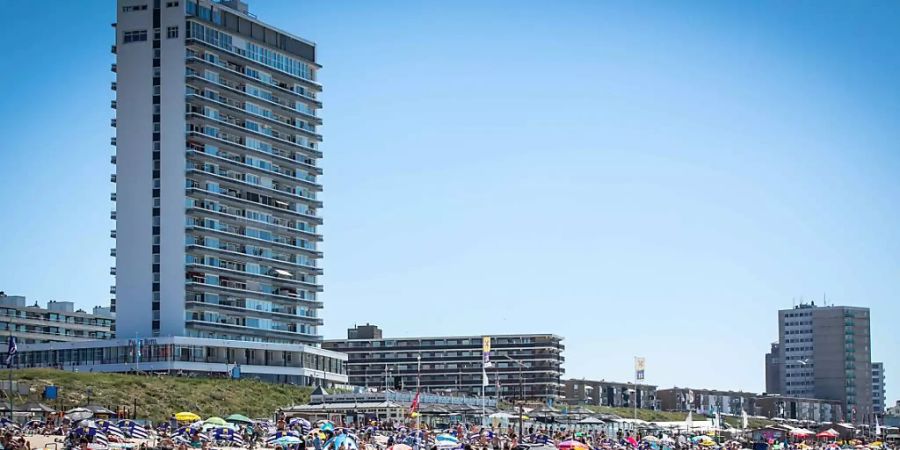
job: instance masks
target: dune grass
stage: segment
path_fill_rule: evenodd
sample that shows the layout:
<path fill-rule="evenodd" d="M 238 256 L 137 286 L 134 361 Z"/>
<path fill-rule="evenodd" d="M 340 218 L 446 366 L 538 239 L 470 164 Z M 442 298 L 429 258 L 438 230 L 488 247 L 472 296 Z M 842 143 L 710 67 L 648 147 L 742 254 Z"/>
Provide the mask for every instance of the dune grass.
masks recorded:
<path fill-rule="evenodd" d="M 115 411 L 126 406 L 130 412 L 137 404 L 137 417 L 158 421 L 165 420 L 176 412 L 185 411 L 193 412 L 205 418 L 211 416 L 226 416 L 233 413 L 238 413 L 253 417 L 270 417 L 277 408 L 308 403 L 311 388 L 289 385 L 281 385 L 252 380 L 232 380 L 217 378 L 196 378 L 165 376 L 71 372 L 49 369 L 21 369 L 13 371 L 13 379 L 29 389 L 29 394 L 13 397 L 17 404 L 29 401 L 42 402 L 57 409 L 67 409 L 88 404 L 100 405 Z M 45 401 L 41 399 L 44 387 L 50 385 L 59 386 L 59 400 Z M 5 379 L 8 374 L 2 373 L 0 379 Z"/>

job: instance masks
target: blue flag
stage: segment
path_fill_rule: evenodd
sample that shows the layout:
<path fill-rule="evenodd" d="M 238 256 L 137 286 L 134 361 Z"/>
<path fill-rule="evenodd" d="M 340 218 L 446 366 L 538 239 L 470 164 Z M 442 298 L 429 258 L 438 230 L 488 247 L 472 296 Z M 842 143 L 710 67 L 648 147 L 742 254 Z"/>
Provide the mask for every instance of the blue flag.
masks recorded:
<path fill-rule="evenodd" d="M 14 336 L 9 336 L 8 347 L 8 355 L 6 359 L 6 365 L 11 366 L 15 356 L 17 352 L 17 347 L 16 340 Z"/>

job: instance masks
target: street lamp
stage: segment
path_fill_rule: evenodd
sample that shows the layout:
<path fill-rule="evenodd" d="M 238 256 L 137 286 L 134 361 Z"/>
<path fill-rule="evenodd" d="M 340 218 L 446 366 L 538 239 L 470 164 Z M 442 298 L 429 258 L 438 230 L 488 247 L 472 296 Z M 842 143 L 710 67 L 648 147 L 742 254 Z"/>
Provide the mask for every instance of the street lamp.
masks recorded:
<path fill-rule="evenodd" d="M 518 365 L 519 369 L 519 406 L 518 410 L 519 416 L 519 435 L 520 443 L 524 436 L 524 421 L 523 417 L 524 389 L 523 382 L 524 382 L 522 370 L 525 365 L 521 362 L 512 358 L 509 355 L 505 354 L 503 356 L 507 359 L 513 362 Z"/>

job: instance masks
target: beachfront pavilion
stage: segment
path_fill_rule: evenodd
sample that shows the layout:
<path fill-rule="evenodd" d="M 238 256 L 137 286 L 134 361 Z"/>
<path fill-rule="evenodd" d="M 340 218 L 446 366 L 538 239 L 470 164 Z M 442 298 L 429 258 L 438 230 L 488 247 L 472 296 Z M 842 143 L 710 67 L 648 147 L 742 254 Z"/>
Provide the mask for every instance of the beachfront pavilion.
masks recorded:
<path fill-rule="evenodd" d="M 311 396 L 310 404 L 290 406 L 283 409 L 284 414 L 289 417 L 303 417 L 311 420 L 324 419 L 347 422 L 367 419 L 388 420 L 404 420 L 409 418 L 410 408 L 416 393 L 404 391 L 391 391 L 329 394 L 323 389 L 317 389 Z M 422 422 L 428 424 L 462 421 L 473 421 L 476 417 L 480 419 L 482 412 L 482 398 L 476 397 L 419 393 L 419 410 Z M 485 416 L 497 412 L 495 399 L 483 399 Z"/>

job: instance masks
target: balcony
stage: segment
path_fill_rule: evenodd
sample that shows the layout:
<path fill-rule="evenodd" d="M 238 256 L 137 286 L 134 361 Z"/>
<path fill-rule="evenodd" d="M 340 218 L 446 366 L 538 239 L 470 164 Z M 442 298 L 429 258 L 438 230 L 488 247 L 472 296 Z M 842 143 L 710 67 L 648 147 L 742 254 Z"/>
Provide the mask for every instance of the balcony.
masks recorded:
<path fill-rule="evenodd" d="M 259 153 L 289 161 L 315 169 L 315 159 L 323 157 L 320 151 L 309 151 L 303 152 L 287 150 L 280 146 L 273 145 L 268 142 L 263 142 L 264 146 L 256 147 L 251 147 L 246 144 L 246 135 L 236 134 L 220 130 L 211 130 L 204 125 L 215 125 L 215 123 L 200 124 L 188 122 L 188 132 L 194 136 L 210 139 L 215 139 L 213 143 L 218 142 L 237 146 L 243 149 L 251 150 Z M 191 114 L 192 118 L 202 118 L 207 117 L 200 114 Z"/>
<path fill-rule="evenodd" d="M 249 272 L 242 268 L 246 265 L 223 260 L 219 260 L 219 266 L 204 263 L 200 261 L 187 263 L 186 266 L 205 273 L 214 272 L 221 275 L 222 278 L 235 276 L 234 277 L 248 278 L 252 280 L 261 279 L 273 283 L 282 283 L 288 285 L 297 285 L 313 291 L 322 292 L 322 287 L 313 279 L 308 280 L 304 279 L 307 275 L 296 276 L 291 272 L 282 269 L 272 268 L 268 270 L 266 274 Z M 284 290 L 295 292 L 295 287 L 277 286 L 273 284 L 276 292 Z M 254 281 L 239 280 L 235 279 L 234 281 L 244 286 L 242 289 L 246 289 L 247 284 Z M 195 256 L 189 255 L 189 258 L 197 259 Z M 274 275 L 280 273 L 285 275 Z M 310 278 L 315 277 L 310 274 Z"/>
<path fill-rule="evenodd" d="M 117 122 L 116 118 L 112 118 L 111 120 L 110 118 L 110 126 L 114 128 L 117 126 Z"/>
<path fill-rule="evenodd" d="M 114 202 L 116 201 L 116 193 L 114 192 L 113 191 L 110 195 L 110 200 Z"/>
<path fill-rule="evenodd" d="M 111 164 L 115 165 L 117 163 L 117 159 L 116 155 L 111 155 L 110 162 Z"/>
<path fill-rule="evenodd" d="M 117 89 L 117 82 L 113 81 L 112 83 L 111 81 L 111 89 L 112 91 L 116 91 Z"/>
<path fill-rule="evenodd" d="M 211 66 L 217 69 L 224 69 L 229 76 L 236 76 L 236 78 L 257 83 L 266 88 L 271 88 L 281 92 L 290 94 L 311 102 L 315 104 L 317 108 L 322 108 L 322 103 L 316 98 L 316 93 L 321 91 L 321 86 L 310 88 L 303 87 L 298 90 L 297 86 L 291 87 L 286 83 L 278 81 L 278 76 L 271 77 L 271 81 L 264 80 L 247 73 L 248 66 L 235 63 L 225 58 L 220 57 L 218 52 L 214 53 L 208 53 L 196 48 L 188 48 L 186 59 L 186 63 L 190 66 L 191 63 L 199 62 L 207 66 Z M 269 69 L 263 71 L 270 73 Z"/>
<path fill-rule="evenodd" d="M 116 220 L 116 211 L 111 211 L 110 215 L 110 219 L 112 220 Z"/>
<path fill-rule="evenodd" d="M 110 140 L 110 145 L 115 146 L 117 145 L 117 141 L 116 137 L 111 137 Z"/>
<path fill-rule="evenodd" d="M 225 55 L 225 57 L 220 57 L 217 62 L 210 62 L 240 73 L 244 73 L 244 68 L 258 68 L 259 71 L 276 74 L 272 78 L 273 83 L 266 83 L 264 84 L 275 86 L 291 92 L 290 86 L 286 83 L 277 81 L 281 74 L 289 76 L 292 82 L 299 80 L 306 85 L 311 86 L 314 91 L 321 91 L 321 84 L 314 80 L 296 75 L 287 73 L 275 67 L 266 65 L 259 62 L 246 56 L 243 50 L 239 49 L 235 52 L 218 46 L 212 46 L 218 55 Z M 196 37 L 188 35 L 186 41 L 190 44 L 199 44 L 205 46 L 211 46 L 211 45 Z M 239 64 L 229 60 L 236 56 L 243 64 Z M 263 81 L 252 77 L 248 77 L 261 82 Z M 197 54 L 196 50 L 191 49 L 192 53 Z"/>
<path fill-rule="evenodd" d="M 188 210 L 189 218 L 186 227 L 200 230 L 209 231 L 227 236 L 239 238 L 267 245 L 283 246 L 288 249 L 302 251 L 318 258 L 322 258 L 322 252 L 310 249 L 304 246 L 304 240 L 272 233 L 270 239 L 265 239 L 258 237 L 247 235 L 244 226 L 246 219 L 235 216 L 224 216 L 231 224 L 224 221 L 214 220 L 204 217 L 192 216 L 205 210 L 198 207 L 193 207 Z M 292 234 L 300 232 L 310 236 L 310 241 L 321 241 L 321 236 L 307 231 L 302 231 L 288 228 L 284 230 Z"/>
<path fill-rule="evenodd" d="M 116 257 L 116 250 L 115 248 L 111 248 L 110 251 L 110 256 L 112 257 Z"/>
<path fill-rule="evenodd" d="M 115 229 L 111 229 L 113 230 L 110 230 L 110 237 L 114 239 L 116 238 L 117 234 Z"/>
<path fill-rule="evenodd" d="M 116 295 L 116 287 L 114 286 L 110 286 L 110 288 L 109 293 L 114 295 L 115 293 Z"/>
<path fill-rule="evenodd" d="M 217 291 L 223 293 L 236 293 L 257 298 L 261 297 L 288 300 L 305 303 L 313 307 L 319 308 L 323 308 L 323 303 L 315 300 L 301 297 L 295 292 L 289 294 L 286 290 L 283 294 L 278 292 L 272 293 L 268 293 L 246 289 L 246 284 L 225 280 L 222 281 L 218 284 L 210 284 L 205 282 L 202 278 L 190 277 L 186 280 L 186 286 L 196 286 L 201 289 Z"/>
<path fill-rule="evenodd" d="M 247 92 L 247 85 L 241 81 L 237 81 L 232 78 L 234 73 L 244 79 L 248 79 L 257 84 L 262 85 L 264 89 L 276 87 L 239 73 L 227 69 L 224 73 L 216 73 L 216 77 L 204 77 L 204 71 L 199 68 L 195 70 L 189 65 L 187 75 L 203 83 L 208 83 L 217 91 L 223 87 L 230 91 L 279 108 L 293 115 L 299 114 L 309 121 L 318 125 L 322 125 L 322 119 L 316 115 L 313 107 L 310 112 L 296 107 L 296 102 L 274 94 L 269 94 L 262 97 Z M 284 91 L 302 97 L 304 102 L 312 101 L 316 107 L 321 107 L 321 103 L 316 100 L 306 97 L 293 91 L 281 89 Z M 190 57 L 187 62 L 192 62 Z"/>
<path fill-rule="evenodd" d="M 207 153 L 204 145 L 200 144 L 190 143 L 187 149 L 189 156 L 199 157 L 227 167 L 232 167 L 240 171 L 245 171 L 248 169 L 257 170 L 292 182 L 301 184 L 305 186 L 307 191 L 316 192 L 321 192 L 321 186 L 317 184 L 315 176 L 310 174 L 303 170 L 292 169 L 288 167 L 283 167 L 276 163 L 261 167 L 257 165 L 252 165 L 245 162 L 248 157 L 241 154 L 217 149 L 213 147 L 211 152 Z M 321 174 L 321 168 L 315 172 Z M 302 198 L 309 198 L 301 195 Z"/>
<path fill-rule="evenodd" d="M 116 267 L 114 266 L 112 267 L 110 267 L 110 275 L 116 276 Z"/>
<path fill-rule="evenodd" d="M 111 48 L 111 52 L 112 54 L 116 54 L 117 52 L 117 47 L 116 45 L 112 45 Z"/>
<path fill-rule="evenodd" d="M 304 195 L 301 187 L 278 183 L 277 181 L 272 181 L 270 186 L 266 186 L 252 183 L 246 181 L 247 174 L 244 172 L 239 172 L 221 168 L 212 164 L 206 164 L 195 161 L 188 161 L 187 170 L 200 175 L 211 175 L 203 178 L 210 178 L 215 181 L 219 181 L 234 185 L 239 188 L 248 187 L 256 189 L 260 189 L 275 194 L 280 194 L 299 199 L 315 208 L 320 208 L 323 206 L 322 202 Z"/>
<path fill-rule="evenodd" d="M 273 252 L 269 251 L 265 253 L 258 247 L 254 245 L 250 246 L 225 240 L 211 240 L 207 241 L 203 235 L 190 236 L 187 246 L 192 249 L 204 250 L 223 255 L 227 258 L 229 256 L 234 256 L 249 257 L 264 262 L 287 264 L 288 270 L 292 270 L 299 269 L 305 273 L 309 273 L 315 275 L 321 275 L 324 270 L 314 265 L 318 258 L 312 258 L 311 263 L 308 263 L 297 254 Z"/>
<path fill-rule="evenodd" d="M 111 104 L 110 104 L 112 109 L 116 109 L 117 107 L 117 101 L 115 100 L 111 100 Z"/>
<path fill-rule="evenodd" d="M 264 207 L 273 211 L 286 213 L 301 217 L 310 222 L 317 224 L 322 224 L 323 219 L 316 215 L 316 209 L 307 207 L 303 204 L 286 201 L 249 191 L 230 188 L 219 188 L 215 190 L 204 189 L 201 184 L 194 180 L 188 179 L 187 195 L 193 192 L 199 192 L 227 199 L 231 199 L 257 207 Z"/>
<path fill-rule="evenodd" d="M 112 183 L 116 183 L 116 174 L 111 174 L 110 179 L 110 180 Z"/>
<path fill-rule="evenodd" d="M 311 126 L 302 124 L 306 121 L 300 120 L 296 121 L 289 116 L 282 115 L 272 111 L 268 107 L 265 111 L 269 114 L 258 114 L 248 110 L 245 102 L 227 97 L 221 94 L 214 94 L 208 91 L 200 91 L 195 88 L 195 92 L 187 94 L 189 99 L 197 99 L 211 103 L 214 106 L 223 106 L 247 119 L 274 124 L 279 127 L 280 133 L 293 138 L 292 133 L 300 132 L 317 142 L 322 142 L 322 136 L 316 133 L 315 129 Z M 266 102 L 263 98 L 251 97 L 252 100 L 259 100 L 255 104 Z M 292 111 L 293 114 L 301 114 L 297 111 Z"/>
<path fill-rule="evenodd" d="M 111 66 L 111 71 L 114 73 L 118 72 L 117 71 L 117 65 L 116 63 L 112 63 Z"/>
<path fill-rule="evenodd" d="M 215 117 L 208 116 L 199 111 L 197 106 L 191 105 L 194 109 L 187 113 L 188 119 L 203 119 L 208 121 L 207 125 L 223 125 L 237 130 L 245 135 L 238 135 L 234 136 L 243 146 L 243 139 L 247 136 L 260 139 L 272 146 L 271 142 L 278 144 L 286 144 L 313 158 L 320 158 L 324 155 L 317 149 L 303 144 L 291 135 L 283 135 L 270 127 L 262 127 L 259 131 L 248 127 L 246 120 L 241 120 L 236 117 L 231 115 L 221 114 Z M 194 122 L 189 122 L 191 131 L 197 130 L 201 130 L 203 126 Z"/>
<path fill-rule="evenodd" d="M 190 306 L 194 306 L 206 308 L 217 309 L 245 315 L 248 313 L 257 313 L 279 315 L 290 320 L 301 321 L 313 325 L 323 325 L 323 319 L 310 315 L 306 315 L 300 314 L 300 310 L 294 305 L 284 305 L 275 303 L 272 308 L 267 309 L 246 307 L 246 298 L 226 297 L 223 299 L 218 299 L 214 302 L 207 302 L 203 293 L 194 293 L 188 292 L 185 302 Z M 315 308 L 311 308 L 307 311 L 311 313 L 315 312 Z"/>

